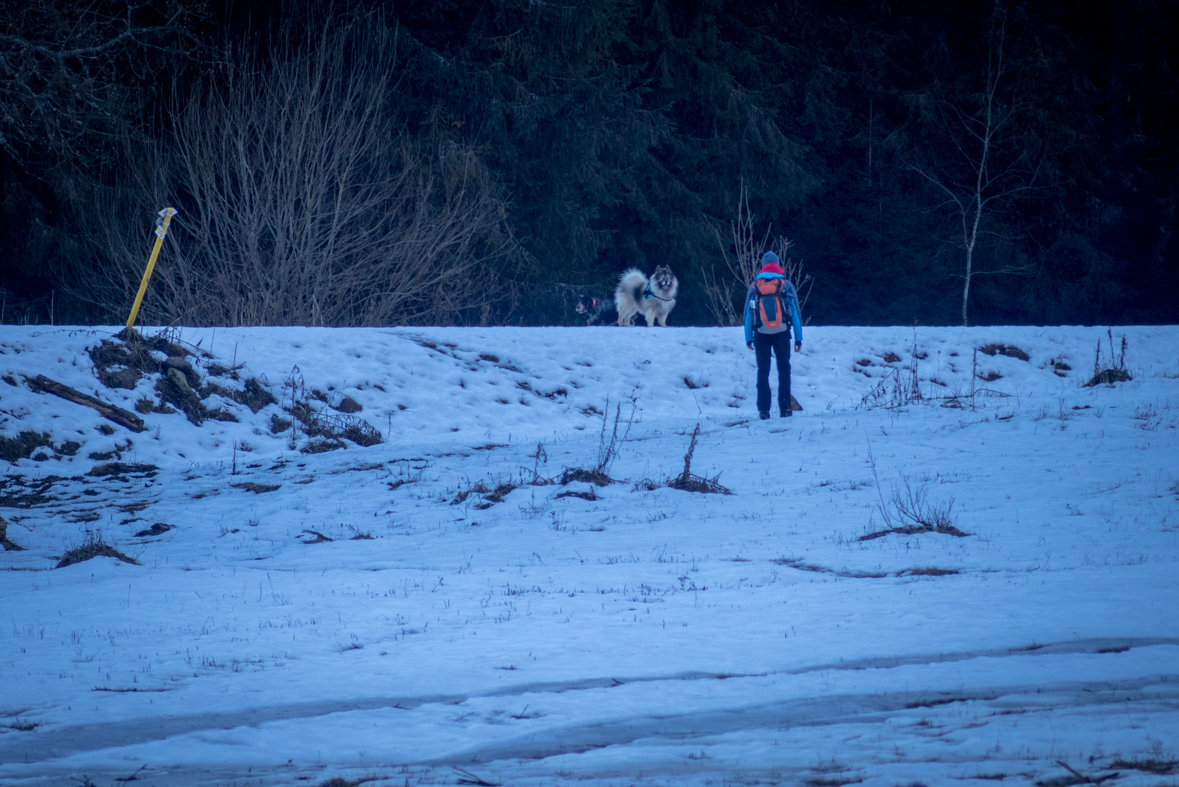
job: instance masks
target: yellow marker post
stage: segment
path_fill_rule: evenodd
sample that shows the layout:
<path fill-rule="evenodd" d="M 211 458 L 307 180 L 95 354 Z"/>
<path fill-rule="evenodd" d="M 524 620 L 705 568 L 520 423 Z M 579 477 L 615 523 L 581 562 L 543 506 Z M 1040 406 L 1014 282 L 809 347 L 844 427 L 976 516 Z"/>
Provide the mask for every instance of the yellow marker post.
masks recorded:
<path fill-rule="evenodd" d="M 136 319 L 159 253 L 170 224 L 171 218 L 178 213 L 174 208 L 168 207 L 159 212 L 155 232 L 157 239 L 155 243 L 129 317 L 125 327 L 131 329 Z"/>

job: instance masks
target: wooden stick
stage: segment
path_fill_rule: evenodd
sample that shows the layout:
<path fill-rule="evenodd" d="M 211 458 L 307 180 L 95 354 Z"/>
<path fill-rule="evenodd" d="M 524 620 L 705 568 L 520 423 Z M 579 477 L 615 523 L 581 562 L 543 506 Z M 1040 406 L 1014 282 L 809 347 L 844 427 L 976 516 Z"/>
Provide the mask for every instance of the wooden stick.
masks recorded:
<path fill-rule="evenodd" d="M 69 401 L 92 408 L 104 417 L 132 431 L 143 432 L 147 429 L 142 419 L 128 411 L 113 405 L 108 404 L 92 396 L 80 392 L 70 387 L 42 375 L 38 375 L 34 378 L 26 378 L 32 388 L 41 391 L 46 391 Z"/>

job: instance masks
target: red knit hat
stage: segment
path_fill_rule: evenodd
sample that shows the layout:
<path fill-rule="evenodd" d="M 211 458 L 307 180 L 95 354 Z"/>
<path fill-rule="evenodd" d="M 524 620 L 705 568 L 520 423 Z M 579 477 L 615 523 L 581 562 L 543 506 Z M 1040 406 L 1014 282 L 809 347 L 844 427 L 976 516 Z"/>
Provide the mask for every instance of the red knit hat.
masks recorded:
<path fill-rule="evenodd" d="M 767 262 L 761 269 L 760 273 L 775 273 L 780 275 L 784 275 L 784 269 L 776 262 Z"/>

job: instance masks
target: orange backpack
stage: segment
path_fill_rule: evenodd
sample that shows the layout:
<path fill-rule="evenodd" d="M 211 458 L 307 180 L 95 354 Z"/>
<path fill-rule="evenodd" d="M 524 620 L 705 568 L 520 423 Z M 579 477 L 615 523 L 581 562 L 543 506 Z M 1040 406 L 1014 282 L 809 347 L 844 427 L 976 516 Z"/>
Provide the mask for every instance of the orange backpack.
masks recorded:
<path fill-rule="evenodd" d="M 757 314 L 760 326 L 775 331 L 781 329 L 784 323 L 790 319 L 790 311 L 783 298 L 785 279 L 776 278 L 761 278 L 755 279 L 755 288 L 758 298 Z"/>

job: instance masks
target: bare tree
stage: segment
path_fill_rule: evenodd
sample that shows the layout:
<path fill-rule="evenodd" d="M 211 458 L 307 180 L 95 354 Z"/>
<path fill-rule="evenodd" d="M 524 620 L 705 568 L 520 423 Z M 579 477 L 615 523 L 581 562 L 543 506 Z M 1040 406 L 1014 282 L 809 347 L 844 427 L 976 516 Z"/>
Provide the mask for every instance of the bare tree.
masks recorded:
<path fill-rule="evenodd" d="M 459 313 L 486 305 L 494 295 L 494 276 L 474 274 L 475 267 L 504 251 L 509 239 L 499 228 L 500 204 L 490 176 L 472 151 L 452 144 L 428 155 L 412 146 L 385 99 L 395 78 L 396 33 L 381 23 L 324 29 L 301 47 L 282 49 L 265 65 L 239 50 L 228 54 L 225 67 L 188 104 L 174 109 L 171 145 L 156 152 L 150 168 L 168 175 L 151 181 L 152 204 L 139 206 L 139 218 L 157 204 L 179 202 L 178 232 L 169 235 L 170 256 L 158 269 L 146 310 L 162 322 L 238 325 L 379 325 L 453 321 Z M 117 226 L 103 235 L 113 256 L 122 261 L 115 288 L 126 288 L 142 269 L 142 250 L 121 240 L 130 235 Z"/>
<path fill-rule="evenodd" d="M 128 97 L 137 84 L 155 81 L 155 69 L 201 49 L 189 31 L 196 17 L 192 4 L 180 2 L 154 8 L 151 3 L 79 3 L 66 0 L 23 0 L 0 4 L 0 149 L 19 160 L 29 147 L 44 148 L 82 160 L 90 160 L 95 152 L 85 141 L 91 134 L 114 135 L 129 122 L 128 115 L 138 100 Z"/>
<path fill-rule="evenodd" d="M 713 228 L 727 272 L 719 272 L 713 267 L 705 268 L 702 272 L 706 297 L 719 326 L 739 326 L 743 318 L 734 303 L 741 303 L 746 290 L 761 268 L 760 260 L 765 251 L 774 251 L 780 260 L 786 276 L 796 287 L 800 299 L 799 307 L 804 306 L 813 284 L 813 277 L 805 272 L 801 263 L 797 263 L 785 256 L 793 244 L 782 234 L 771 240 L 771 228 L 767 227 L 759 240 L 755 230 L 755 218 L 749 208 L 747 190 L 743 180 L 739 191 L 736 218 L 730 222 L 731 244 L 726 244 L 722 239 L 720 230 Z"/>
<path fill-rule="evenodd" d="M 940 191 L 946 199 L 937 207 L 948 209 L 956 225 L 955 242 L 964 252 L 961 309 L 963 326 L 968 324 L 968 309 L 972 279 L 977 275 L 1021 272 L 1016 266 L 983 271 L 976 268 L 976 256 L 982 236 L 996 232 L 991 227 L 994 214 L 1020 196 L 1039 187 L 1037 183 L 1043 159 L 1038 142 L 1025 125 L 1031 105 L 1020 97 L 1017 71 L 1012 67 L 1007 50 L 1005 12 L 997 3 L 993 15 L 984 71 L 977 87 L 954 99 L 940 100 L 935 103 L 934 124 L 947 144 L 935 147 L 951 151 L 945 159 L 924 164 L 913 164 L 911 168 Z"/>

